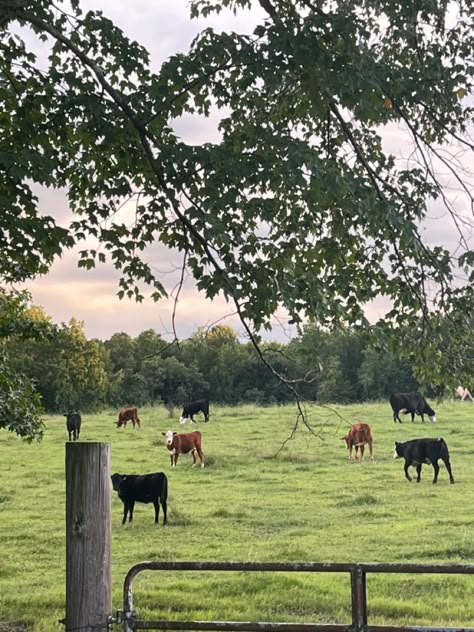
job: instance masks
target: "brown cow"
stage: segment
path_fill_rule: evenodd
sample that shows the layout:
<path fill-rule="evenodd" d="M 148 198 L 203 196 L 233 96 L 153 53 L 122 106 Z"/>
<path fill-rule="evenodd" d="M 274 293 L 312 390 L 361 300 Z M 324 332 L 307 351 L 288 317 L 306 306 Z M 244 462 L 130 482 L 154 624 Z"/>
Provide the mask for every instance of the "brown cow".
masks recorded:
<path fill-rule="evenodd" d="M 130 407 L 128 408 L 124 408 L 120 410 L 117 423 L 116 421 L 116 426 L 119 427 L 123 426 L 125 428 L 128 421 L 132 421 L 134 429 L 136 423 L 140 429 L 140 421 L 138 417 L 137 408 L 135 407 Z"/>
<path fill-rule="evenodd" d="M 192 451 L 193 461 L 193 468 L 196 464 L 196 453 L 199 457 L 201 462 L 201 467 L 204 467 L 204 463 L 201 442 L 202 444 L 202 437 L 201 432 L 197 431 L 181 434 L 172 431 L 162 432 L 162 434 L 165 438 L 165 443 L 167 448 L 170 453 L 171 463 L 171 467 L 175 467 L 180 453 L 186 454 Z"/>
<path fill-rule="evenodd" d="M 344 440 L 349 451 L 349 460 L 352 460 L 352 449 L 355 448 L 355 457 L 357 460 L 358 450 L 360 447 L 360 461 L 363 461 L 365 444 L 368 444 L 370 453 L 370 460 L 373 460 L 373 435 L 370 426 L 365 423 L 357 423 L 352 425 L 347 435 L 340 439 Z"/>

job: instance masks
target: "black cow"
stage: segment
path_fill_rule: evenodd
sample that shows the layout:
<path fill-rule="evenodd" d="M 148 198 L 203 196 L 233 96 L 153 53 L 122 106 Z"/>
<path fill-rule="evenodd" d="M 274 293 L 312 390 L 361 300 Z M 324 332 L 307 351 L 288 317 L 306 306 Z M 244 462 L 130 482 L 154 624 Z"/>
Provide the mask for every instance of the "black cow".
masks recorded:
<path fill-rule="evenodd" d="M 66 423 L 69 439 L 67 440 L 71 441 L 71 435 L 74 441 L 78 440 L 80 435 L 81 423 L 82 422 L 80 414 L 75 412 L 69 412 L 64 414 L 66 418 Z"/>
<path fill-rule="evenodd" d="M 423 423 L 424 421 L 424 414 L 427 414 L 431 422 L 436 422 L 436 416 L 435 412 L 421 395 L 417 393 L 395 393 L 390 398 L 390 402 L 393 412 L 393 416 L 394 422 L 398 421 L 402 423 L 401 419 L 399 417 L 399 412 L 403 412 L 404 414 L 411 413 L 412 421 L 413 423 L 415 414 L 420 415 Z"/>
<path fill-rule="evenodd" d="M 133 521 L 133 512 L 135 502 L 149 503 L 152 502 L 155 509 L 155 524 L 158 524 L 160 501 L 163 510 L 164 518 L 163 524 L 167 525 L 167 507 L 168 485 L 167 477 L 163 472 L 140 475 L 124 475 L 115 473 L 111 476 L 113 488 L 118 494 L 124 505 L 124 514 L 122 524 L 126 523 L 127 513 L 129 513 L 129 522 Z"/>
<path fill-rule="evenodd" d="M 204 413 L 204 418 L 205 422 L 209 422 L 209 400 L 197 400 L 199 401 L 190 402 L 184 406 L 182 414 L 180 418 L 180 423 L 184 425 L 189 418 L 190 418 L 192 422 L 197 423 L 192 416 L 200 412 Z"/>
<path fill-rule="evenodd" d="M 421 439 L 416 439 L 401 443 L 395 442 L 394 458 L 405 458 L 404 472 L 408 481 L 412 480 L 408 472 L 409 465 L 416 467 L 417 473 L 417 482 L 421 481 L 421 470 L 424 463 L 433 465 L 434 473 L 433 485 L 437 482 L 439 470 L 438 460 L 442 459 L 449 474 L 450 483 L 455 483 L 452 473 L 449 458 L 449 453 L 447 445 L 443 438 L 425 438 Z"/>

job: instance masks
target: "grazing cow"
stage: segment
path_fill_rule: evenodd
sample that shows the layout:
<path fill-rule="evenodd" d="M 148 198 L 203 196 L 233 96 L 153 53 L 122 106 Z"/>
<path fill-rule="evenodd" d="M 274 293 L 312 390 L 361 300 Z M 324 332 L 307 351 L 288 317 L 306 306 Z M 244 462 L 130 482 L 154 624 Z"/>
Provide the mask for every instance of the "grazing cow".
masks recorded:
<path fill-rule="evenodd" d="M 184 425 L 189 418 L 192 422 L 197 423 L 192 416 L 200 412 L 204 413 L 204 418 L 205 422 L 209 422 L 209 400 L 200 400 L 198 401 L 190 402 L 184 406 L 182 414 L 180 418 L 180 423 Z"/>
<path fill-rule="evenodd" d="M 421 470 L 424 463 L 433 465 L 434 473 L 433 485 L 437 482 L 439 470 L 438 460 L 442 459 L 449 474 L 450 483 L 454 483 L 454 479 L 452 474 L 447 445 L 443 438 L 425 438 L 421 439 L 416 439 L 405 442 L 395 442 L 394 458 L 405 458 L 405 463 L 404 468 L 406 480 L 411 481 L 412 479 L 408 472 L 409 465 L 416 467 L 417 473 L 417 482 L 421 482 Z"/>
<path fill-rule="evenodd" d="M 116 421 L 116 426 L 119 427 L 123 426 L 125 428 L 128 421 L 132 421 L 134 429 L 136 423 L 140 429 L 140 421 L 138 417 L 137 408 L 135 407 L 130 407 L 128 408 L 124 408 L 120 410 L 117 423 Z"/>
<path fill-rule="evenodd" d="M 373 460 L 373 436 L 372 431 L 369 425 L 365 423 L 356 423 L 351 426 L 347 435 L 341 438 L 341 440 L 345 441 L 349 452 L 349 460 L 352 460 L 352 449 L 355 448 L 355 457 L 357 460 L 358 454 L 358 450 L 360 447 L 360 461 L 363 461 L 364 455 L 365 444 L 369 444 L 370 460 Z"/>
<path fill-rule="evenodd" d="M 472 395 L 468 389 L 461 386 L 457 386 L 455 393 L 461 398 L 461 401 L 463 401 L 467 398 L 469 398 L 474 404 L 474 399 Z"/>
<path fill-rule="evenodd" d="M 159 506 L 161 502 L 164 518 L 163 525 L 167 524 L 167 506 L 168 484 L 167 477 L 163 472 L 140 475 L 124 475 L 115 473 L 111 476 L 113 488 L 118 494 L 124 505 L 124 512 L 122 524 L 125 524 L 128 512 L 130 522 L 132 521 L 135 502 L 149 503 L 152 502 L 155 509 L 155 524 L 158 524 L 159 514 Z"/>
<path fill-rule="evenodd" d="M 75 442 L 79 438 L 80 432 L 82 419 L 80 414 L 75 412 L 70 412 L 63 414 L 66 418 L 66 423 L 68 434 L 68 440 L 71 441 L 71 436 Z"/>
<path fill-rule="evenodd" d="M 183 453 L 184 454 L 191 452 L 193 457 L 193 468 L 196 464 L 196 455 L 199 456 L 201 463 L 201 467 L 204 467 L 204 463 L 202 449 L 202 434 L 198 431 L 182 434 L 180 434 L 172 431 L 162 432 L 162 434 L 165 438 L 165 443 L 167 448 L 170 453 L 171 463 L 171 467 L 176 467 L 179 454 Z"/>
<path fill-rule="evenodd" d="M 411 413 L 412 421 L 413 423 L 415 414 L 420 415 L 423 423 L 424 421 L 424 414 L 427 414 L 431 422 L 436 422 L 436 416 L 435 412 L 421 395 L 417 393 L 395 393 L 390 398 L 390 402 L 393 412 L 393 416 L 394 422 L 398 421 L 402 423 L 401 419 L 399 417 L 399 412 L 406 414 Z"/>

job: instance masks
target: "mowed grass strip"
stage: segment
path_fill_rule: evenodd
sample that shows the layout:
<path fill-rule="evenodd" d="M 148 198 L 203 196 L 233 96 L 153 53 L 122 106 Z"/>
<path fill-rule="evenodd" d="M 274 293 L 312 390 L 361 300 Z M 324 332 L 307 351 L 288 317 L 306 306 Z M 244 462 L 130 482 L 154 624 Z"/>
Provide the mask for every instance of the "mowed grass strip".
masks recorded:
<path fill-rule="evenodd" d="M 211 407 L 211 423 L 181 426 L 162 408 L 140 409 L 141 430 L 115 428 L 116 411 L 83 416 L 81 440 L 112 443 L 112 472 L 131 473 L 167 472 L 169 480 L 169 527 L 155 526 L 153 506 L 136 504 L 133 525 L 121 526 L 123 504 L 113 492 L 113 610 L 121 608 L 123 578 L 130 567 L 141 560 L 292 561 L 474 563 L 473 492 L 474 405 L 456 402 L 437 404 L 433 402 L 439 423 L 412 423 L 407 415 L 402 425 L 393 423 L 389 403 L 333 407 L 333 411 L 315 406 L 309 408 L 312 424 L 322 427 L 322 441 L 302 431 L 274 458 L 296 421 L 293 406 L 265 408 L 246 406 L 235 408 Z M 47 431 L 42 445 L 28 445 L 5 432 L 0 433 L 0 622 L 23 622 L 34 632 L 63 630 L 57 621 L 64 616 L 65 546 L 65 513 L 64 444 L 67 437 L 64 416 L 46 417 Z M 135 581 L 135 606 L 141 618 L 176 618 L 334 622 L 350 622 L 350 578 L 343 574 L 146 572 Z M 421 575 L 368 575 L 369 621 L 377 624 L 471 625 L 474 618 L 473 579 L 469 577 Z M 392 460 L 394 440 L 443 436 L 448 444 L 456 484 L 451 486 L 443 464 L 437 486 L 432 485 L 433 469 L 424 465 L 421 484 L 405 481 L 402 461 Z M 161 433 L 170 429 L 180 432 L 201 429 L 206 468 L 191 468 L 191 456 L 180 456 L 177 468 L 172 470 Z M 346 446 L 340 439 L 349 424 L 359 421 L 370 422 L 374 433 L 375 462 L 348 462 Z"/>

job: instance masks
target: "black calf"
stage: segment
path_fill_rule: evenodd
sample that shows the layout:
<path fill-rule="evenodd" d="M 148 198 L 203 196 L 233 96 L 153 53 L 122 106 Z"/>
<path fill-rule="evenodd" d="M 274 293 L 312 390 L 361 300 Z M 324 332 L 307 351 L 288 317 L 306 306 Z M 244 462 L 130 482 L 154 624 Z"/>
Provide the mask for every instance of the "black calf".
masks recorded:
<path fill-rule="evenodd" d="M 133 519 L 134 502 L 148 503 L 152 502 L 155 509 L 155 524 L 158 524 L 160 502 L 162 507 L 164 516 L 164 526 L 167 522 L 167 504 L 168 484 L 166 475 L 161 472 L 143 475 L 123 475 L 115 473 L 111 476 L 113 488 L 118 494 L 124 505 L 124 512 L 122 524 L 126 522 L 128 512 L 130 523 Z"/>

